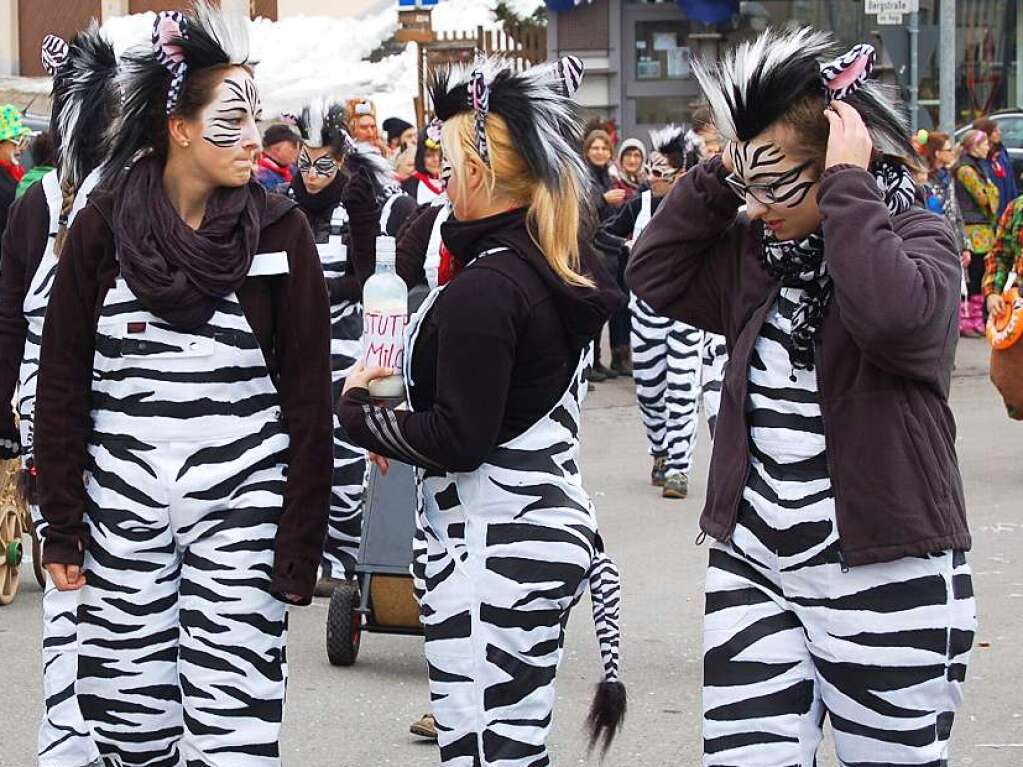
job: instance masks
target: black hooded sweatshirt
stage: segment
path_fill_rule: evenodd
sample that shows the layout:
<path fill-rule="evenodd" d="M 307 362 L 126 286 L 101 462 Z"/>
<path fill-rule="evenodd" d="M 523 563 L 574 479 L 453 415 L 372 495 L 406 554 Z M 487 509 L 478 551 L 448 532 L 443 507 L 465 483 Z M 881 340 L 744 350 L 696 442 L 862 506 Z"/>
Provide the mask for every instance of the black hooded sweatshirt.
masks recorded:
<path fill-rule="evenodd" d="M 355 443 L 381 455 L 438 470 L 457 473 L 476 470 L 497 446 L 523 433 L 554 406 L 567 388 L 581 352 L 598 330 L 625 301 L 593 250 L 584 249 L 582 270 L 597 284 L 595 288 L 569 286 L 553 271 L 527 231 L 525 208 L 476 221 L 458 222 L 450 219 L 442 225 L 442 238 L 454 257 L 466 265 L 440 294 L 420 330 L 413 355 L 412 377 L 415 383 L 409 394 L 414 411 L 392 411 L 387 414 L 401 434 L 383 441 L 378 437 L 379 410 L 371 405 L 367 389 L 352 389 L 341 399 L 338 410 L 344 428 Z M 479 258 L 480 253 L 497 248 L 504 249 Z"/>

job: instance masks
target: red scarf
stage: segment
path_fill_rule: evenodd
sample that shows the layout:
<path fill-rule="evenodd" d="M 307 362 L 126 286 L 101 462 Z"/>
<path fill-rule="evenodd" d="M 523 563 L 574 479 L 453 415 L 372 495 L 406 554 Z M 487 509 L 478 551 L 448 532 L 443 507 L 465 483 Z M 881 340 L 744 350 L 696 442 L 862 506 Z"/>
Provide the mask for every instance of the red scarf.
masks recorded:
<path fill-rule="evenodd" d="M 4 171 L 16 182 L 20 182 L 26 173 L 25 167 L 17 163 L 10 163 L 0 159 L 0 168 Z"/>
<path fill-rule="evenodd" d="M 424 184 L 433 192 L 438 195 L 442 194 L 443 190 L 434 183 L 440 180 L 431 177 L 419 171 L 415 171 L 413 174 L 420 182 Z"/>
<path fill-rule="evenodd" d="M 438 285 L 445 285 L 452 280 L 454 276 L 462 270 L 463 265 L 453 257 L 449 250 L 442 242 L 440 249 L 440 262 L 438 270 Z"/>
<path fill-rule="evenodd" d="M 279 164 L 268 155 L 263 152 L 259 160 L 259 166 L 264 169 L 269 170 L 281 176 L 285 182 L 290 184 L 292 180 L 292 173 L 290 168 Z"/>

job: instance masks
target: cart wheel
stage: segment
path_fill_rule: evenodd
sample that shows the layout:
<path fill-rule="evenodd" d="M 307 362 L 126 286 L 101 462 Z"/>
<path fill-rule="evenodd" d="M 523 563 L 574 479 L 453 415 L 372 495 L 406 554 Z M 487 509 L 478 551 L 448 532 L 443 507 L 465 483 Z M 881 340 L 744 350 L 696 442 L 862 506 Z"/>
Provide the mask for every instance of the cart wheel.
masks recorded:
<path fill-rule="evenodd" d="M 360 602 L 358 585 L 354 583 L 344 583 L 336 588 L 331 596 L 328 609 L 326 635 L 326 645 L 329 662 L 336 666 L 350 666 L 355 663 L 360 647 L 362 627 L 362 616 L 357 610 Z"/>
<path fill-rule="evenodd" d="M 20 512 L 12 508 L 0 510 L 0 606 L 10 604 L 14 599 L 19 585 L 20 575 L 20 567 L 23 551 L 22 536 L 24 532 Z"/>
<path fill-rule="evenodd" d="M 46 571 L 42 561 L 42 545 L 33 525 L 31 526 L 32 556 L 33 567 L 36 580 L 41 588 L 45 589 L 46 583 Z"/>

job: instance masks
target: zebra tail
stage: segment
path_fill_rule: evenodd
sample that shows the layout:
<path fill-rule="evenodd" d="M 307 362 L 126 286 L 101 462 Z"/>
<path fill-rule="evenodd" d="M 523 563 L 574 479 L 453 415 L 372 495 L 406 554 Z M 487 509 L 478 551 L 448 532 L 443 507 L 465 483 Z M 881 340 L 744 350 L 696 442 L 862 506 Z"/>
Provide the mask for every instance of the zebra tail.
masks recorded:
<path fill-rule="evenodd" d="M 603 551 L 595 555 L 589 576 L 589 583 L 595 628 L 604 668 L 604 680 L 597 685 L 587 720 L 590 735 L 589 744 L 590 751 L 601 740 L 601 754 L 606 753 L 622 725 L 627 710 L 627 698 L 625 685 L 619 680 L 619 656 L 620 634 L 619 620 L 621 596 L 620 574 L 614 561 Z"/>

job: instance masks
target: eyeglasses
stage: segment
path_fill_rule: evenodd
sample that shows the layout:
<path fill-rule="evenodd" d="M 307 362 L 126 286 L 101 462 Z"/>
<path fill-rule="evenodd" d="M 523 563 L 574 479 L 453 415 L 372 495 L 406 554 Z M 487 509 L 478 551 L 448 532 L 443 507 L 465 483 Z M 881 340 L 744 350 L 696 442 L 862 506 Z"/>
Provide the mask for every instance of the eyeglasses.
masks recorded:
<path fill-rule="evenodd" d="M 339 169 L 339 165 L 337 161 L 329 155 L 321 155 L 314 162 L 304 150 L 298 158 L 297 165 L 299 172 L 303 174 L 312 174 L 324 177 L 329 177 L 336 173 Z"/>
<path fill-rule="evenodd" d="M 726 176 L 726 182 L 735 194 L 745 203 L 748 195 L 762 205 L 772 205 L 784 203 L 788 203 L 793 206 L 799 204 L 816 181 L 807 180 L 799 184 L 795 183 L 801 174 L 814 163 L 810 160 L 781 174 L 772 184 L 747 184 L 733 173 Z"/>
<path fill-rule="evenodd" d="M 662 169 L 655 167 L 650 167 L 648 170 L 648 175 L 654 180 L 660 180 L 669 183 L 674 180 L 678 172 L 677 170 Z"/>

